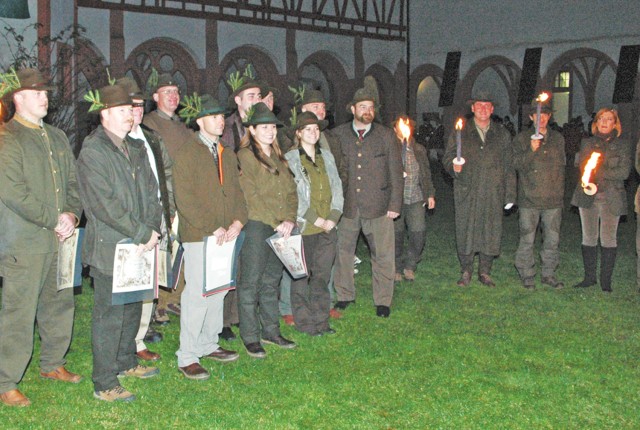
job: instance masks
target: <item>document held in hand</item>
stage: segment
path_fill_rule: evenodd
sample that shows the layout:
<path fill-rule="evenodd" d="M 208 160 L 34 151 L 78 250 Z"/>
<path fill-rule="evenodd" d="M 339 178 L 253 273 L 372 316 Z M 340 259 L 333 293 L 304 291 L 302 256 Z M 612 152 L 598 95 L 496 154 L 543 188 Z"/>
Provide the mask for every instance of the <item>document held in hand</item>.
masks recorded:
<path fill-rule="evenodd" d="M 112 301 L 113 306 L 141 301 L 152 300 L 157 297 L 157 270 L 156 266 L 157 254 L 157 247 L 140 255 L 137 254 L 138 245 L 132 243 L 132 239 L 124 239 L 116 245 L 113 272 Z"/>
<path fill-rule="evenodd" d="M 60 290 L 81 285 L 82 281 L 81 251 L 80 252 L 84 229 L 82 228 L 76 228 L 73 234 L 62 242 L 59 243 L 57 265 L 57 289 Z"/>
<path fill-rule="evenodd" d="M 278 231 L 266 240 L 269 245 L 281 261 L 293 279 L 299 279 L 308 276 L 308 272 L 304 252 L 302 236 L 297 229 L 286 239 Z"/>
<path fill-rule="evenodd" d="M 221 292 L 235 289 L 237 280 L 237 263 L 240 250 L 244 240 L 245 234 L 241 231 L 238 237 L 228 242 L 218 245 L 214 236 L 209 236 L 204 238 L 204 264 L 205 280 L 202 293 L 204 297 Z"/>

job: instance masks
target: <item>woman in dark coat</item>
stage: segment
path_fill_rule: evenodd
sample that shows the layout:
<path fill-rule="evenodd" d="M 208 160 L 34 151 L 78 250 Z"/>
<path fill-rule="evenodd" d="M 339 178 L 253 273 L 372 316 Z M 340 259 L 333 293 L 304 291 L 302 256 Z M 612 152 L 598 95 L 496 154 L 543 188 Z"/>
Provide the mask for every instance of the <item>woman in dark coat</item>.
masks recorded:
<path fill-rule="evenodd" d="M 602 108 L 598 112 L 592 125 L 593 136 L 583 141 L 579 156 L 579 162 L 581 179 L 577 185 L 571 203 L 579 208 L 582 227 L 582 249 L 585 278 L 574 287 L 581 288 L 589 287 L 596 284 L 597 246 L 600 238 L 601 254 L 600 284 L 603 291 L 612 292 L 611 279 L 616 259 L 617 245 L 617 229 L 620 217 L 627 214 L 627 202 L 624 181 L 629 175 L 632 165 L 631 147 L 628 141 L 619 137 L 622 131 L 620 121 L 616 111 L 608 108 Z M 586 182 L 585 168 L 595 152 L 600 154 L 595 168 Z M 593 187 L 587 184 L 594 184 L 598 189 L 592 194 Z"/>

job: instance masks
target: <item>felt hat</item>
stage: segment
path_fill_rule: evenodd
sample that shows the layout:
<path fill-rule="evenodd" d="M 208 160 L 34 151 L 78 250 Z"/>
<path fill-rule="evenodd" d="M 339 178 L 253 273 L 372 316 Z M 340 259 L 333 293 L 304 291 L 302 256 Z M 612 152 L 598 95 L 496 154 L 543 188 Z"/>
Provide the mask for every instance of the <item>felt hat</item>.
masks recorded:
<path fill-rule="evenodd" d="M 541 103 L 541 113 L 553 114 L 553 110 L 550 103 L 550 99 L 547 100 Z M 535 98 L 528 107 L 528 114 L 531 115 L 536 114 L 537 110 L 538 103 Z"/>
<path fill-rule="evenodd" d="M 129 95 L 131 99 L 138 99 L 147 100 L 150 98 L 143 94 L 138 85 L 136 81 L 130 77 L 126 76 L 116 80 L 116 84 L 122 86 L 126 90 Z"/>
<path fill-rule="evenodd" d="M 282 127 L 284 125 L 267 106 L 265 103 L 259 102 L 251 107 L 247 113 L 247 116 L 243 120 L 243 125 L 247 126 L 263 124 L 275 124 L 279 127 Z"/>
<path fill-rule="evenodd" d="M 103 110 L 124 105 L 132 105 L 132 101 L 126 89 L 119 85 L 108 85 L 95 91 L 91 91 L 85 95 L 85 100 L 89 101 L 93 104 L 89 107 L 89 112 L 94 112 L 98 113 Z"/>
<path fill-rule="evenodd" d="M 16 71 L 12 68 L 9 72 L 0 75 L 0 97 L 10 96 L 20 91 L 27 90 L 47 91 L 56 89 L 55 87 L 50 85 L 39 70 L 32 68 L 27 68 Z"/>
<path fill-rule="evenodd" d="M 363 88 L 357 89 L 353 96 L 352 100 L 346 107 L 347 112 L 351 113 L 351 107 L 362 101 L 372 101 L 376 109 L 379 107 L 379 100 L 377 84 L 374 78 L 370 76 L 366 76 L 364 80 L 364 84 Z"/>
<path fill-rule="evenodd" d="M 163 74 L 158 75 L 158 79 L 154 89 L 153 92 L 157 92 L 160 88 L 168 86 L 174 86 L 179 88 L 179 84 L 170 74 L 166 73 L 161 73 Z"/>
<path fill-rule="evenodd" d="M 312 89 L 306 89 L 304 92 L 303 99 L 299 102 L 299 106 L 303 106 L 307 104 L 316 103 L 322 103 L 326 104 L 325 100 L 324 95 L 321 91 Z"/>
<path fill-rule="evenodd" d="M 200 97 L 196 92 L 191 96 L 184 97 L 180 104 L 182 107 L 178 115 L 188 123 L 194 120 L 207 116 L 221 114 L 225 115 L 229 112 L 226 107 L 220 104 L 218 100 L 209 94 L 204 94 Z"/>
<path fill-rule="evenodd" d="M 307 111 L 295 115 L 295 122 L 287 129 L 286 133 L 288 137 L 292 140 L 294 140 L 296 131 L 300 130 L 308 125 L 314 124 L 318 125 L 321 132 L 328 126 L 328 121 L 324 120 L 319 120 L 315 113 Z M 293 116 L 292 119 L 293 122 Z"/>
<path fill-rule="evenodd" d="M 493 96 L 489 91 L 483 90 L 473 91 L 471 98 L 467 100 L 467 105 L 472 105 L 477 102 L 491 102 L 494 106 L 498 106 Z"/>

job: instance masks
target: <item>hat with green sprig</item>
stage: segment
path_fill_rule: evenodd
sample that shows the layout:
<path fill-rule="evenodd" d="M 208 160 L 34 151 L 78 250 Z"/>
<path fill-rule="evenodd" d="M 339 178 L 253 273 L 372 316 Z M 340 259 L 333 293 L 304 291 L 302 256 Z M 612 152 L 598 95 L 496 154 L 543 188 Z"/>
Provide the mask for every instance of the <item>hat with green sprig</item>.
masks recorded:
<path fill-rule="evenodd" d="M 363 88 L 358 88 L 354 94 L 352 101 L 346 106 L 347 112 L 351 113 L 351 107 L 355 106 L 358 103 L 364 101 L 372 101 L 376 110 L 380 107 L 379 102 L 379 94 L 377 84 L 375 80 L 372 76 L 366 76 L 364 79 L 364 84 Z"/>
<path fill-rule="evenodd" d="M 268 92 L 268 87 L 255 79 L 255 75 L 251 64 L 247 64 L 242 75 L 237 71 L 229 75 L 227 82 L 231 88 L 231 93 L 229 97 L 229 101 L 232 102 L 235 98 L 238 95 L 243 91 L 250 88 L 259 88 L 262 95 L 266 96 Z"/>
<path fill-rule="evenodd" d="M 328 125 L 328 121 L 324 120 L 319 120 L 315 113 L 307 111 L 298 114 L 294 108 L 291 110 L 292 114 L 290 118 L 290 126 L 287 130 L 287 136 L 293 141 L 296 131 L 297 131 L 309 125 L 318 125 L 320 131 L 323 131 Z"/>
<path fill-rule="evenodd" d="M 471 98 L 467 100 L 467 105 L 472 105 L 477 102 L 487 102 L 491 103 L 495 106 L 498 106 L 498 104 L 493 96 L 491 92 L 484 90 L 478 90 L 473 92 Z"/>
<path fill-rule="evenodd" d="M 306 88 L 303 84 L 297 88 L 289 86 L 289 90 L 293 93 L 295 105 L 299 108 L 307 104 L 316 103 L 322 103 L 327 104 L 323 94 L 320 90 L 310 89 Z"/>
<path fill-rule="evenodd" d="M 243 118 L 243 126 L 253 126 L 263 124 L 274 124 L 279 127 L 285 126 L 266 105 L 262 101 L 248 108 L 245 118 Z"/>
<path fill-rule="evenodd" d="M 116 84 L 116 79 L 112 78 L 108 68 L 106 70 L 108 81 L 108 85 L 96 90 L 91 90 L 83 96 L 84 100 L 91 103 L 88 112 L 91 113 L 98 113 L 102 110 L 124 105 L 131 105 L 132 101 L 127 90 L 123 86 Z"/>
<path fill-rule="evenodd" d="M 12 66 L 8 72 L 0 74 L 0 98 L 13 95 L 17 92 L 25 90 L 47 91 L 56 89 L 55 87 L 50 85 L 39 70 L 31 68 L 27 68 L 17 71 Z"/>
<path fill-rule="evenodd" d="M 228 111 L 225 106 L 221 105 L 217 99 L 208 94 L 205 94 L 201 96 L 194 92 L 192 96 L 187 96 L 182 100 L 180 104 L 182 108 L 179 113 L 179 116 L 184 119 L 187 124 L 194 120 L 208 116 L 221 114 L 226 115 Z"/>
<path fill-rule="evenodd" d="M 168 86 L 174 86 L 178 88 L 180 87 L 179 83 L 173 76 L 168 73 L 159 74 L 156 68 L 152 68 L 152 70 L 148 80 L 148 87 L 151 93 L 155 93 L 161 88 Z"/>
<path fill-rule="evenodd" d="M 139 87 L 136 81 L 130 77 L 126 76 L 116 80 L 115 84 L 122 86 L 127 92 L 132 99 L 149 100 L 149 97 L 144 94 Z"/>

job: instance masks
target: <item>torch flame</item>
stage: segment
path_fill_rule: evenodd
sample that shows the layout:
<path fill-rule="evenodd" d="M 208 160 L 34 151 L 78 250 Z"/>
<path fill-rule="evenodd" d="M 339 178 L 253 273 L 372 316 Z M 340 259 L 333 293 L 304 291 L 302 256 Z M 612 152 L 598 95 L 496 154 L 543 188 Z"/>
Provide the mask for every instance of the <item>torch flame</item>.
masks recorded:
<path fill-rule="evenodd" d="M 549 98 L 549 94 L 545 92 L 544 92 L 540 94 L 536 100 L 538 102 L 546 102 Z"/>
<path fill-rule="evenodd" d="M 457 130 L 461 130 L 463 126 L 463 121 L 460 117 L 456 123 L 455 128 Z"/>
<path fill-rule="evenodd" d="M 400 131 L 402 135 L 404 140 L 409 140 L 409 139 L 411 135 L 411 130 L 410 125 L 409 127 L 410 122 L 408 118 L 407 119 L 399 118 L 397 124 Z"/>
<path fill-rule="evenodd" d="M 584 172 L 581 179 L 583 187 L 586 187 L 590 182 L 592 171 L 596 168 L 598 160 L 601 154 L 597 152 L 593 152 L 585 166 Z"/>

